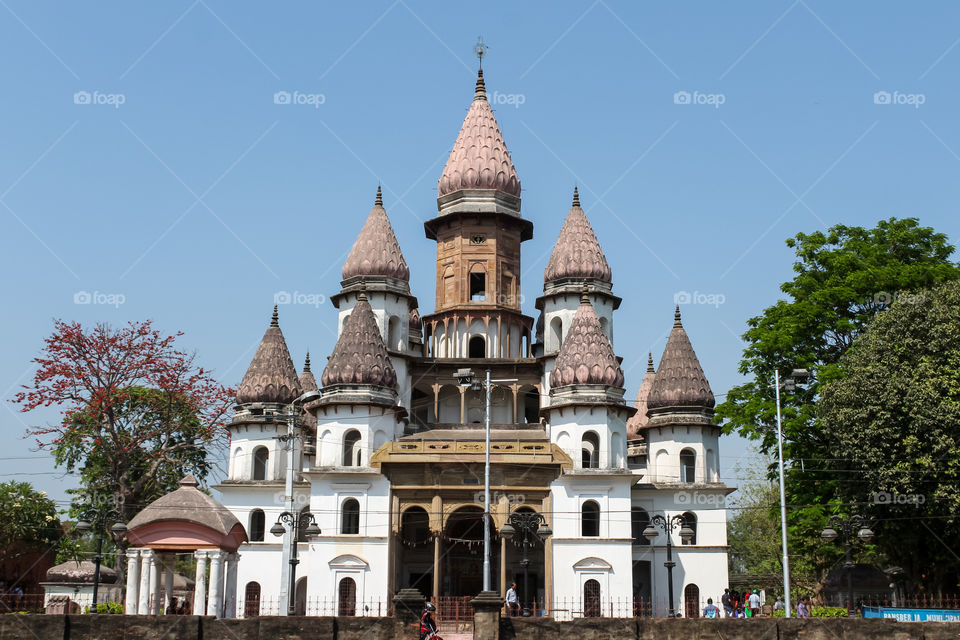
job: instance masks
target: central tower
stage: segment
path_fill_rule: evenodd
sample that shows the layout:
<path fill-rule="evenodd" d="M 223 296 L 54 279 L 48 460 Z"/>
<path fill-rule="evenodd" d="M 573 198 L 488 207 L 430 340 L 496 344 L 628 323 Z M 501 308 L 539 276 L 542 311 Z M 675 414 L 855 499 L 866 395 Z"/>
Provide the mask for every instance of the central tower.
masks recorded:
<path fill-rule="evenodd" d="M 473 100 L 438 184 L 438 216 L 424 224 L 427 237 L 437 242 L 436 305 L 434 314 L 424 317 L 429 355 L 438 358 L 529 358 L 533 320 L 521 313 L 521 242 L 532 238 L 533 224 L 521 217 L 521 188 L 520 181 L 486 95 L 483 74 L 480 68 Z"/>

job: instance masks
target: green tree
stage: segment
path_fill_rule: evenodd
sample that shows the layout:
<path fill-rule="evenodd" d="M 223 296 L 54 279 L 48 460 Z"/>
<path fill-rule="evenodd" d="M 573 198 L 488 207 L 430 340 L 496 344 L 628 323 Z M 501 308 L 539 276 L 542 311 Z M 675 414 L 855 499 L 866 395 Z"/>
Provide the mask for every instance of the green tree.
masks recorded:
<path fill-rule="evenodd" d="M 63 533 L 57 513 L 57 504 L 46 496 L 45 492 L 36 492 L 29 483 L 23 482 L 11 481 L 0 484 L 0 566 L 7 567 L 11 564 L 17 564 L 17 559 L 36 558 L 49 553 L 52 559 L 56 554 L 63 540 Z M 22 576 L 5 575 L 5 579 L 12 580 L 18 579 Z"/>
<path fill-rule="evenodd" d="M 929 290 L 903 295 L 864 332 L 840 361 L 840 377 L 824 386 L 818 408 L 822 437 L 828 441 L 832 454 L 824 467 L 841 481 L 836 484 L 839 498 L 857 504 L 876 519 L 877 545 L 892 562 L 904 568 L 913 585 L 930 590 L 955 592 L 960 578 L 960 546 L 960 456 L 960 283 L 951 282 Z"/>
<path fill-rule="evenodd" d="M 765 309 L 761 315 L 751 318 L 743 337 L 747 344 L 738 369 L 749 381 L 730 390 L 725 401 L 717 407 L 717 417 L 726 430 L 758 441 L 763 454 L 776 453 L 776 406 L 773 382 L 775 369 L 784 377 L 794 368 L 808 368 L 817 376 L 813 385 L 782 394 L 785 459 L 787 463 L 787 497 L 791 552 L 811 557 L 824 552 L 816 539 L 829 514 L 844 510 L 842 486 L 847 478 L 825 470 L 824 461 L 834 456 L 829 443 L 816 423 L 816 408 L 820 386 L 842 375 L 838 361 L 874 318 L 905 290 L 913 290 L 960 278 L 960 267 L 949 259 L 954 249 L 945 236 L 919 224 L 915 218 L 888 219 L 871 229 L 838 225 L 826 232 L 800 233 L 786 242 L 795 251 L 794 278 L 780 286 L 787 298 Z M 770 467 L 770 478 L 775 477 L 775 467 Z"/>

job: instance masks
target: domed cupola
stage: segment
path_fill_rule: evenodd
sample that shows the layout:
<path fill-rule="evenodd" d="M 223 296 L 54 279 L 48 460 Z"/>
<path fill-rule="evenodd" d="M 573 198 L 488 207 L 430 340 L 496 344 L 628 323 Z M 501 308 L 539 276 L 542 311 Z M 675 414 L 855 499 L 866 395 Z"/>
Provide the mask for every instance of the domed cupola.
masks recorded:
<path fill-rule="evenodd" d="M 279 326 L 277 306 L 275 305 L 270 325 L 266 331 L 239 387 L 236 398 L 238 404 L 256 403 L 285 405 L 290 403 L 301 394 L 301 386 L 288 348 Z"/>
<path fill-rule="evenodd" d="M 647 407 L 652 417 L 655 412 L 671 409 L 691 408 L 697 410 L 708 410 L 711 414 L 715 403 L 715 398 L 687 334 L 682 325 L 679 306 L 676 307 L 674 325 L 669 337 L 647 400 Z"/>
<path fill-rule="evenodd" d="M 595 280 L 606 283 L 612 283 L 612 273 L 601 247 L 587 217 L 580 205 L 578 190 L 575 186 L 572 206 L 563 225 L 544 274 L 545 283 L 551 283 L 568 279 L 584 279 Z"/>
<path fill-rule="evenodd" d="M 574 317 L 568 334 L 557 357 L 555 366 L 550 375 L 551 390 L 576 385 L 600 385 L 623 388 L 624 376 L 612 347 L 588 298 L 584 295 Z"/>
<path fill-rule="evenodd" d="M 358 277 L 387 277 L 409 283 L 410 273 L 395 234 L 383 205 L 381 189 L 378 185 L 375 203 L 348 256 L 342 270 L 342 277 L 345 281 Z"/>

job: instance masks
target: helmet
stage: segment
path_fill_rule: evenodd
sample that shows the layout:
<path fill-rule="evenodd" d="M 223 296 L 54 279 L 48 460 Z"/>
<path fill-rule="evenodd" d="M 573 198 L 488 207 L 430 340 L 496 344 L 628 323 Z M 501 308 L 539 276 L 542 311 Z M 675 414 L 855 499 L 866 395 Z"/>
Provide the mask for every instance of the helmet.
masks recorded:
<path fill-rule="evenodd" d="M 427 602 L 425 606 L 425 610 L 427 611 L 431 611 L 431 612 L 436 610 L 436 608 L 433 603 L 432 603 Z"/>

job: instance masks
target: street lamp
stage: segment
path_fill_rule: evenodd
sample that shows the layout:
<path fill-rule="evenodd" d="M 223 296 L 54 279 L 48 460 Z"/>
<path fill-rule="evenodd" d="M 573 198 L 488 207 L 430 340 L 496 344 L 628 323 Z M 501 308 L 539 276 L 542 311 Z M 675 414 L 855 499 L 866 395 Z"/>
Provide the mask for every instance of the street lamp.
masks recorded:
<path fill-rule="evenodd" d="M 287 510 L 280 514 L 276 523 L 271 527 L 270 532 L 276 536 L 283 536 L 287 531 L 286 523 L 290 528 L 291 539 L 294 541 L 290 551 L 287 608 L 287 615 L 293 617 L 296 613 L 295 591 L 296 575 L 296 567 L 299 562 L 297 541 L 301 527 L 307 537 L 315 537 L 320 535 L 321 531 L 316 522 L 313 514 L 308 511 L 297 514 Z"/>
<path fill-rule="evenodd" d="M 854 616 L 854 604 L 852 578 L 854 564 L 851 559 L 852 542 L 856 537 L 868 544 L 874 536 L 874 532 L 868 527 L 868 522 L 863 516 L 855 515 L 845 518 L 839 515 L 834 515 L 829 520 L 828 524 L 821 533 L 821 539 L 827 543 L 832 543 L 839 537 L 843 537 L 845 552 L 845 558 L 844 567 L 847 571 L 848 603 L 848 616 Z"/>
<path fill-rule="evenodd" d="M 682 541 L 686 543 L 692 540 L 695 534 L 693 530 L 688 524 L 683 515 L 675 515 L 668 519 L 658 514 L 652 517 L 648 525 L 643 532 L 643 536 L 651 542 L 659 536 L 658 528 L 667 534 L 667 559 L 664 565 L 667 569 L 668 579 L 669 617 L 676 617 L 672 574 L 673 568 L 676 564 L 672 559 L 672 532 L 678 528 Z"/>
<path fill-rule="evenodd" d="M 782 554 L 785 607 L 784 613 L 786 618 L 791 618 L 790 580 L 786 516 L 783 441 L 780 392 L 781 386 L 779 374 L 779 370 L 775 368 L 775 387 L 776 391 L 778 458 L 781 519 Z M 804 384 L 813 377 L 807 369 L 794 369 L 788 377 L 784 380 L 783 387 L 785 391 L 794 391 L 797 384 Z"/>
<path fill-rule="evenodd" d="M 532 615 L 529 606 L 530 599 L 529 594 L 529 549 L 533 547 L 534 541 L 538 538 L 543 544 L 552 535 L 552 531 L 542 514 L 531 511 L 524 511 L 511 513 L 506 523 L 501 529 L 500 533 L 503 538 L 509 540 L 519 533 L 519 543 L 523 552 L 521 564 L 524 570 L 524 597 L 527 601 L 522 610 L 523 617 L 528 617 Z"/>
<path fill-rule="evenodd" d="M 112 510 L 93 510 L 94 521 L 97 526 L 97 550 L 93 560 L 95 565 L 91 611 L 96 612 L 96 608 L 98 597 L 101 564 L 103 559 L 102 553 L 102 549 L 106 516 L 115 512 Z M 127 528 L 125 524 L 121 522 L 117 522 L 111 526 L 110 530 L 114 537 L 118 538 L 126 534 Z M 75 524 L 75 529 L 80 533 L 85 534 L 91 531 L 93 527 L 90 522 L 84 520 L 80 520 Z"/>
<path fill-rule="evenodd" d="M 484 501 L 483 522 L 484 536 L 483 571 L 483 591 L 491 591 L 491 566 L 490 559 L 491 551 L 490 526 L 490 415 L 492 383 L 507 382 L 516 382 L 518 379 L 503 379 L 491 380 L 491 370 L 486 371 L 485 382 L 476 381 L 474 372 L 470 368 L 457 369 L 455 375 L 461 387 L 468 387 L 473 390 L 478 391 L 485 388 L 485 458 Z"/>

